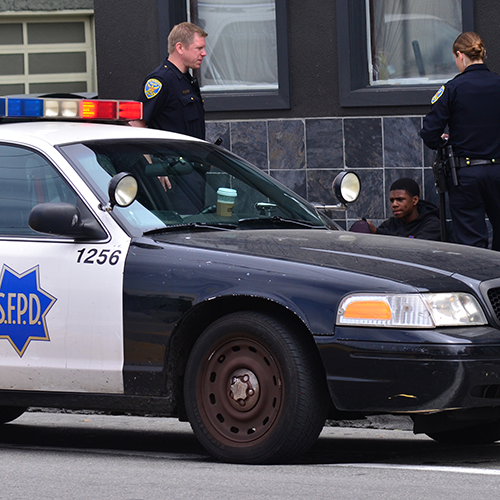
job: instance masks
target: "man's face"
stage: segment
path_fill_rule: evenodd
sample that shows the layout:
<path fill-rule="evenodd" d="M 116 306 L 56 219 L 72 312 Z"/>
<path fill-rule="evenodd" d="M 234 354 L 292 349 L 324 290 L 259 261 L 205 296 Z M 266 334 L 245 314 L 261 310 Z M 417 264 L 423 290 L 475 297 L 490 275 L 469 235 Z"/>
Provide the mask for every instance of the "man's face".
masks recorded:
<path fill-rule="evenodd" d="M 393 213 L 394 217 L 398 218 L 403 220 L 412 214 L 419 200 L 418 196 L 411 197 L 407 191 L 403 190 L 394 190 L 390 192 L 390 197 L 389 199 Z"/>
<path fill-rule="evenodd" d="M 203 58 L 207 55 L 205 50 L 206 44 L 205 38 L 195 33 L 193 42 L 187 47 L 181 45 L 181 53 L 182 61 L 186 68 L 195 69 L 199 69 L 201 65 Z"/>

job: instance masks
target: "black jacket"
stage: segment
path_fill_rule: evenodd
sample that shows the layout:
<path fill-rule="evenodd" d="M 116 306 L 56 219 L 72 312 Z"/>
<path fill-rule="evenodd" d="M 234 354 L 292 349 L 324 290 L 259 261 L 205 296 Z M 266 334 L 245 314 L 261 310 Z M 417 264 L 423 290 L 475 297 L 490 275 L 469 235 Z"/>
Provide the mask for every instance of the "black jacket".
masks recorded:
<path fill-rule="evenodd" d="M 453 147 L 456 156 L 484 159 L 500 158 L 500 76 L 488 70 L 486 64 L 471 64 L 465 70 L 443 86 L 433 98 L 433 104 L 431 110 L 424 119 L 420 134 L 425 144 L 432 149 L 437 149 L 446 126 L 449 126 L 449 142 Z"/>
<path fill-rule="evenodd" d="M 438 214 L 438 208 L 433 203 L 420 199 L 417 205 L 419 213 L 418 218 L 406 224 L 400 219 L 395 217 L 391 217 L 382 223 L 377 229 L 376 234 L 390 235 L 430 240 L 441 241 L 441 233 L 440 222 Z"/>
<path fill-rule="evenodd" d="M 167 59 L 164 63 L 147 76 L 143 84 L 143 88 L 138 98 L 143 104 L 143 119 L 147 122 L 147 126 L 151 128 L 180 133 L 203 139 L 205 139 L 205 126 L 203 102 L 197 82 L 189 73 L 183 73 Z"/>

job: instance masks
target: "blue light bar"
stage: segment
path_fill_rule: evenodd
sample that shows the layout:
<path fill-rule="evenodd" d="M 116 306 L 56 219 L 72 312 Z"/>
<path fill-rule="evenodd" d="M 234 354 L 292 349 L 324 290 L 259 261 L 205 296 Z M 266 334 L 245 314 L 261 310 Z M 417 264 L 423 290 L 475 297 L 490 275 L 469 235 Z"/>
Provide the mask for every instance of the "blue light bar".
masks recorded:
<path fill-rule="evenodd" d="M 43 99 L 14 99 L 8 98 L 8 107 L 7 109 L 9 117 L 43 117 L 44 111 L 43 113 L 44 103 Z"/>
<path fill-rule="evenodd" d="M 6 99 L 4 98 L 0 98 L 0 117 L 2 117 L 6 116 Z"/>

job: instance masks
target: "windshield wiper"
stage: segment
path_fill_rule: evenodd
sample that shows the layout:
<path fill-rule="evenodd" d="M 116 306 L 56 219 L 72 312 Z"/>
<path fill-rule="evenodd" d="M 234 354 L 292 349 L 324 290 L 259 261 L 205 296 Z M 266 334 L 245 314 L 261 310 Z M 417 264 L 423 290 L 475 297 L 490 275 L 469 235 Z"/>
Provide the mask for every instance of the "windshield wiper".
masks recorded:
<path fill-rule="evenodd" d="M 210 231 L 214 230 L 229 231 L 233 231 L 237 229 L 241 229 L 246 227 L 251 228 L 259 228 L 268 229 L 288 227 L 313 228 L 325 228 L 325 226 L 297 220 L 289 219 L 277 216 L 261 217 L 239 219 L 238 224 L 226 222 L 215 223 L 197 222 L 182 223 L 167 226 L 146 231 L 142 234 L 145 236 L 183 230 L 203 230 Z"/>
<path fill-rule="evenodd" d="M 325 228 L 325 226 L 317 224 L 313 224 L 309 222 L 284 218 L 279 216 L 272 216 L 268 217 L 264 217 L 246 218 L 238 220 L 238 227 L 247 226 L 256 227 L 261 226 L 265 226 L 269 228 L 273 228 L 277 226 L 281 227 L 286 226 L 294 226 L 310 228 Z"/>
<path fill-rule="evenodd" d="M 216 224 L 212 223 L 192 222 L 184 223 L 166 226 L 162 228 L 158 228 L 146 231 L 143 234 L 144 236 L 179 230 L 190 229 L 215 230 L 229 231 L 237 229 L 239 227 L 235 224 L 225 223 L 218 223 Z"/>

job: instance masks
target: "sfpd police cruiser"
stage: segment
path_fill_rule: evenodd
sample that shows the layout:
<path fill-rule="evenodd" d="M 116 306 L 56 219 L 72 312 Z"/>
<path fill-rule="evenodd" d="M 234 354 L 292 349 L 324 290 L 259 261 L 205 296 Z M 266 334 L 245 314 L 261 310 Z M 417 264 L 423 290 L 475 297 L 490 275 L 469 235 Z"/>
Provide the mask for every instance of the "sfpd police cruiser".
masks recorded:
<path fill-rule="evenodd" d="M 140 104 L 131 102 L 0 98 L 0 249 L 0 421 L 13 421 L 29 406 L 160 414 L 189 420 L 198 439 L 218 459 L 246 463 L 289 462 L 313 445 L 327 418 L 361 418 L 370 414 L 410 414 L 416 430 L 443 442 L 489 443 L 500 439 L 500 260 L 495 252 L 463 246 L 341 231 L 314 207 L 248 163 L 216 145 L 170 133 L 115 124 L 91 123 L 92 118 L 114 121 L 140 119 Z"/>

